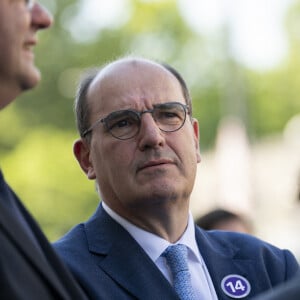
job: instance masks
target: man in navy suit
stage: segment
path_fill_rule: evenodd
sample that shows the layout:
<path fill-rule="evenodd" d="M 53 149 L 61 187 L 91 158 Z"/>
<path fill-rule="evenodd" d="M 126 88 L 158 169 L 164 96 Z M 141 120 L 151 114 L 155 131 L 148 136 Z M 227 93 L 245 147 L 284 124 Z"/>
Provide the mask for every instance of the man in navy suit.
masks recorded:
<path fill-rule="evenodd" d="M 214 300 L 219 299 L 250 298 L 293 277 L 299 268 L 294 256 L 288 250 L 281 250 L 254 237 L 245 234 L 215 231 L 207 232 L 195 226 L 189 207 L 189 200 L 194 184 L 197 165 L 200 161 L 198 121 L 192 117 L 192 105 L 190 95 L 183 78 L 171 66 L 140 58 L 129 57 L 117 60 L 100 69 L 90 73 L 83 79 L 78 90 L 76 102 L 76 115 L 80 138 L 74 143 L 74 153 L 81 167 L 89 179 L 95 180 L 97 189 L 102 200 L 95 214 L 86 222 L 77 226 L 55 243 L 55 247 L 72 271 L 91 299 L 132 299 L 153 300 L 180 299 L 174 288 L 176 284 L 164 252 L 169 246 L 179 244 L 187 250 L 187 271 L 194 299 Z"/>
<path fill-rule="evenodd" d="M 0 299 L 7 300 L 46 300 L 50 299 L 55 300 L 61 299 L 68 300 L 87 299 L 71 274 L 57 255 L 37 224 L 5 181 L 0 170 Z M 11 102 L 20 94 L 26 90 L 33 88 L 40 80 L 40 74 L 34 63 L 33 48 L 37 42 L 36 34 L 38 30 L 49 27 L 52 22 L 52 18 L 42 6 L 34 1 L 26 0 L 0 0 L 0 110 Z M 10 130 L 8 125 L 3 130 Z"/>

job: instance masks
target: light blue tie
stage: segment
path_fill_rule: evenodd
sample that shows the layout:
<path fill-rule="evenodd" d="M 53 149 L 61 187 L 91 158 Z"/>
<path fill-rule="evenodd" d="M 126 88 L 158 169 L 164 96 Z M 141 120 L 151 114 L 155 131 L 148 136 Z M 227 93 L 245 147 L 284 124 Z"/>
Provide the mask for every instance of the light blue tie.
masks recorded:
<path fill-rule="evenodd" d="M 181 300 L 194 300 L 195 298 L 191 282 L 191 275 L 188 268 L 187 259 L 187 250 L 188 250 L 186 246 L 182 244 L 179 244 L 170 246 L 166 249 L 162 255 L 167 259 L 167 263 L 171 270 L 173 278 L 173 286 L 176 292 Z"/>

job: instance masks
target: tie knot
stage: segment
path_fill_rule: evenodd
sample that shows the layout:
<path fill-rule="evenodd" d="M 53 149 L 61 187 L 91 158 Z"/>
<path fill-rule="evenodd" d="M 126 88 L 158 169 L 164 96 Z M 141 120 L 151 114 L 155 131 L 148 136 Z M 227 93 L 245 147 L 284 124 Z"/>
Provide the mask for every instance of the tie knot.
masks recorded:
<path fill-rule="evenodd" d="M 164 251 L 163 255 L 166 259 L 169 266 L 170 267 L 173 274 L 176 274 L 181 271 L 188 271 L 187 256 L 187 250 L 188 250 L 186 246 L 182 244 L 178 244 L 170 246 Z"/>

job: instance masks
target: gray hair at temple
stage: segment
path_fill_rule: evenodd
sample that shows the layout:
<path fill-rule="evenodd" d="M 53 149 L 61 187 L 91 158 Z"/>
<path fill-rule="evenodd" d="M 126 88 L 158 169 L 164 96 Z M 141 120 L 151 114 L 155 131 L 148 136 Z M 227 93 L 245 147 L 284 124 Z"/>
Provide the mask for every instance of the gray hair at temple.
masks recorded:
<path fill-rule="evenodd" d="M 192 119 L 192 103 L 190 93 L 187 86 L 185 81 L 178 71 L 169 65 L 165 63 L 161 63 L 154 61 L 148 60 L 143 58 L 125 57 L 105 65 L 99 68 L 92 68 L 87 71 L 82 78 L 79 84 L 76 95 L 74 108 L 75 112 L 76 122 L 78 131 L 81 137 L 84 138 L 84 133 L 90 126 L 89 117 L 90 119 L 90 113 L 89 106 L 87 102 L 87 96 L 88 90 L 91 84 L 96 77 L 100 74 L 102 70 L 108 66 L 113 63 L 125 61 L 139 62 L 140 61 L 147 61 L 152 63 L 156 63 L 161 66 L 173 75 L 178 81 L 181 87 L 183 95 L 187 105 L 189 106 L 189 114 Z"/>

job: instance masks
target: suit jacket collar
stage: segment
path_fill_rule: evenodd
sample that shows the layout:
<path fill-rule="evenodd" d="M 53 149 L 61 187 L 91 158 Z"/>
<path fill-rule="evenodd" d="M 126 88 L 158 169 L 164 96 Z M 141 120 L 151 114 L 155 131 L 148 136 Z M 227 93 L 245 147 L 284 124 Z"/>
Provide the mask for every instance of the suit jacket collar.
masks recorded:
<path fill-rule="evenodd" d="M 131 294 L 139 299 L 147 300 L 158 299 L 178 299 L 178 298 L 172 287 L 149 257 L 139 245 L 126 230 L 111 218 L 100 205 L 95 214 L 86 224 L 85 228 L 88 242 L 89 251 L 93 253 L 98 254 L 97 258 L 97 262 L 100 268 Z"/>

